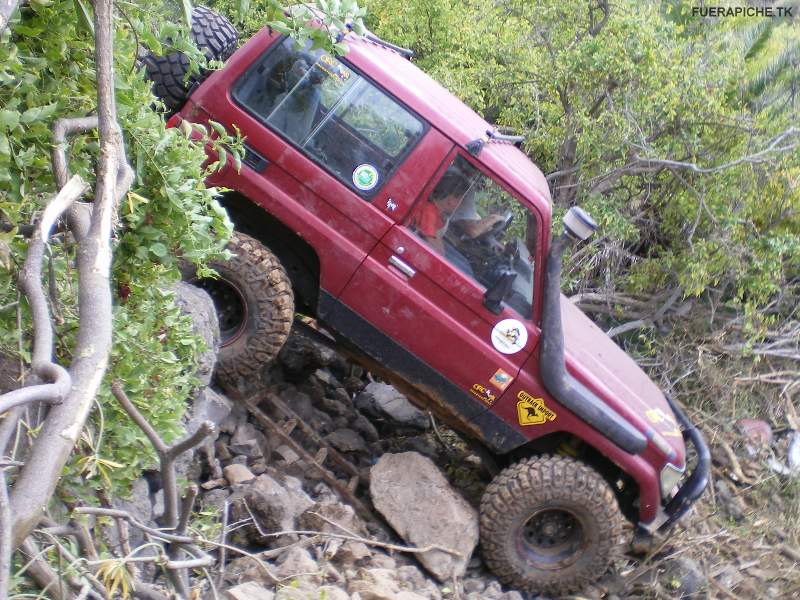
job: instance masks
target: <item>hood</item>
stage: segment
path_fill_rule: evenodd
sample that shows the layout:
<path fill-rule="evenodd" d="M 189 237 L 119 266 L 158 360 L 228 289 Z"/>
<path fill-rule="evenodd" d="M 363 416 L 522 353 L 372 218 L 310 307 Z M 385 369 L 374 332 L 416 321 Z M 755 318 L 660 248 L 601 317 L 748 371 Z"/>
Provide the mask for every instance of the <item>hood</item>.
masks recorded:
<path fill-rule="evenodd" d="M 676 458 L 672 463 L 681 468 L 685 462 L 685 445 L 675 417 L 663 393 L 629 355 L 615 343 L 576 306 L 562 294 L 561 299 L 561 309 L 567 369 L 573 376 L 593 390 L 622 416 L 642 431 L 654 430 L 675 450 Z"/>

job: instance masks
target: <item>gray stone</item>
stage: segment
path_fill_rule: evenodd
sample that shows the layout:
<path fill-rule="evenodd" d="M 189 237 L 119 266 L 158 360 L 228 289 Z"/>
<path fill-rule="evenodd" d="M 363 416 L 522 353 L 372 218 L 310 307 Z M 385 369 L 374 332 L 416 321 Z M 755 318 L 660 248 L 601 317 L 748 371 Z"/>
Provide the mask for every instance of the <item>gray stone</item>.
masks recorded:
<path fill-rule="evenodd" d="M 218 514 L 221 514 L 224 508 L 230 494 L 229 489 L 214 489 L 204 493 L 200 498 L 200 506 L 204 509 L 212 509 L 216 510 Z"/>
<path fill-rule="evenodd" d="M 276 575 L 279 579 L 286 579 L 300 577 L 308 578 L 317 576 L 319 569 L 317 564 L 306 549 L 298 547 L 293 547 L 283 554 L 277 566 Z"/>
<path fill-rule="evenodd" d="M 208 293 L 197 287 L 184 282 L 179 282 L 172 287 L 175 297 L 175 302 L 181 312 L 191 318 L 193 332 L 203 340 L 206 350 L 199 356 L 196 374 L 203 386 L 208 386 L 211 380 L 219 347 L 220 333 L 216 311 L 212 300 Z"/>
<path fill-rule="evenodd" d="M 364 440 L 358 433 L 351 429 L 343 428 L 345 429 L 339 429 L 326 436 L 326 440 L 336 449 L 342 452 L 362 452 L 366 451 L 366 444 Z"/>
<path fill-rule="evenodd" d="M 405 565 L 396 569 L 396 575 L 402 588 L 416 593 L 421 595 L 429 600 L 441 600 L 441 593 L 436 584 L 425 576 L 420 569 L 413 565 Z"/>
<path fill-rule="evenodd" d="M 281 399 L 297 414 L 299 418 L 306 422 L 310 422 L 314 417 L 314 407 L 309 395 L 303 392 L 297 390 L 292 386 L 280 394 Z"/>
<path fill-rule="evenodd" d="M 395 596 L 395 600 L 431 600 L 431 596 L 423 596 L 413 592 L 407 591 L 401 591 Z"/>
<path fill-rule="evenodd" d="M 233 453 L 245 456 L 249 458 L 259 458 L 263 456 L 263 452 L 262 448 L 266 446 L 266 439 L 262 432 L 255 428 L 252 423 L 245 421 L 237 427 L 229 445 L 230 449 Z"/>
<path fill-rule="evenodd" d="M 359 433 L 369 442 L 375 442 L 379 440 L 379 435 L 377 430 L 373 424 L 363 415 L 359 413 L 350 423 L 350 427 Z"/>
<path fill-rule="evenodd" d="M 116 508 L 126 511 L 134 517 L 137 521 L 146 525 L 153 525 L 153 509 L 149 493 L 149 487 L 147 482 L 143 477 L 133 481 L 130 497 L 122 499 L 115 499 L 112 504 Z M 129 541 L 132 548 L 136 548 L 144 542 L 144 534 L 137 527 L 129 527 Z M 107 529 L 111 538 L 110 543 L 115 546 L 119 543 L 116 526 Z"/>
<path fill-rule="evenodd" d="M 283 484 L 267 474 L 261 474 L 252 483 L 245 486 L 244 496 L 248 503 L 249 507 L 258 518 L 262 528 L 272 532 L 291 530 L 295 529 L 295 519 L 315 503 L 302 490 L 302 484 L 298 485 L 299 481 L 293 478 L 286 477 Z"/>
<path fill-rule="evenodd" d="M 478 513 L 451 486 L 433 462 L 417 453 L 411 452 L 398 454 L 384 454 L 371 470 L 370 494 L 376 508 L 405 541 L 416 546 L 435 544 L 456 551 L 462 558 L 437 550 L 416 555 L 424 567 L 443 583 L 464 574 L 471 555 L 478 541 Z"/>
<path fill-rule="evenodd" d="M 224 593 L 227 598 L 231 600 L 273 600 L 275 596 L 273 592 L 268 590 L 255 582 L 247 582 L 228 589 Z"/>
<path fill-rule="evenodd" d="M 499 600 L 503 592 L 500 584 L 496 581 L 491 581 L 485 588 L 482 594 L 481 598 L 488 600 Z"/>
<path fill-rule="evenodd" d="M 390 385 L 384 383 L 372 382 L 355 398 L 355 404 L 358 409 L 367 414 L 376 417 L 386 417 L 398 423 L 423 429 L 427 429 L 430 425 L 428 416 L 409 402 L 403 395 Z"/>
<path fill-rule="evenodd" d="M 323 598 L 326 600 L 350 600 L 350 595 L 340 588 L 334 586 L 326 585 L 318 588 L 319 598 Z"/>
<path fill-rule="evenodd" d="M 519 592 L 515 591 L 508 591 L 500 596 L 499 600 L 525 600 Z"/>
<path fill-rule="evenodd" d="M 225 573 L 225 581 L 230 584 L 234 584 L 248 582 L 252 582 L 267 586 L 273 585 L 275 578 L 275 571 L 273 566 L 268 563 L 260 563 L 248 557 L 242 557 L 231 560 L 226 566 Z"/>
<path fill-rule="evenodd" d="M 400 591 L 399 587 L 393 576 L 392 570 L 388 569 L 359 569 L 357 572 L 357 579 L 349 581 L 348 590 L 351 594 L 360 594 L 361 600 L 396 600 L 396 596 Z"/>
<path fill-rule="evenodd" d="M 702 591 L 706 584 L 706 579 L 701 566 L 693 559 L 686 557 L 680 557 L 668 560 L 663 563 L 665 569 L 660 578 L 664 587 L 676 598 L 682 598 L 686 600 L 698 599 L 702 597 Z"/>
<path fill-rule="evenodd" d="M 198 391 L 194 398 L 191 414 L 191 418 L 186 428 L 189 431 L 195 431 L 200 424 L 205 421 L 209 421 L 218 426 L 223 423 L 231 412 L 233 404 L 227 397 L 220 394 L 211 388 L 205 387 Z"/>
<path fill-rule="evenodd" d="M 473 593 L 479 593 L 483 591 L 486 585 L 485 581 L 481 579 L 477 578 L 470 578 L 463 581 L 463 589 L 464 593 L 468 594 Z"/>
<path fill-rule="evenodd" d="M 254 480 L 255 476 L 246 466 L 238 464 L 231 464 L 223 469 L 224 475 L 230 485 L 235 485 L 249 482 Z"/>

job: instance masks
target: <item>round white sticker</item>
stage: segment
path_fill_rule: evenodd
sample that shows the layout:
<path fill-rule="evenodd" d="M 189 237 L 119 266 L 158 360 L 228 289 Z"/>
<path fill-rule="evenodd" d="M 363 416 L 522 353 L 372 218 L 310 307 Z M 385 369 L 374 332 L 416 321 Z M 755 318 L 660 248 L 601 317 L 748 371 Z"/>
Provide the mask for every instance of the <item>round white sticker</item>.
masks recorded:
<path fill-rule="evenodd" d="M 506 319 L 497 323 L 494 327 L 491 334 L 491 340 L 493 345 L 496 350 L 504 354 L 513 354 L 518 352 L 524 348 L 527 342 L 528 335 L 525 326 L 519 321 L 515 319 Z"/>
<path fill-rule="evenodd" d="M 379 177 L 377 169 L 372 164 L 361 164 L 354 169 L 352 176 L 352 181 L 356 188 L 363 191 L 367 191 L 372 189 L 377 185 Z"/>

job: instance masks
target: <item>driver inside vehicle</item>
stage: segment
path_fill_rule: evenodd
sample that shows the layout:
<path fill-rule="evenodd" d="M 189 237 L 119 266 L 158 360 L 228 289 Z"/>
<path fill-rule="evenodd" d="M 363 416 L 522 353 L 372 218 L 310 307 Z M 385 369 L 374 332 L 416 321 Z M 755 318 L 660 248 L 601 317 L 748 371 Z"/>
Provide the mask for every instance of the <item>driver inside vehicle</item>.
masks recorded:
<path fill-rule="evenodd" d="M 438 253 L 444 256 L 446 254 L 444 238 L 451 218 L 458 208 L 469 186 L 469 181 L 458 172 L 453 170 L 448 170 L 437 185 L 426 201 L 419 204 L 409 224 L 412 229 L 421 237 Z"/>

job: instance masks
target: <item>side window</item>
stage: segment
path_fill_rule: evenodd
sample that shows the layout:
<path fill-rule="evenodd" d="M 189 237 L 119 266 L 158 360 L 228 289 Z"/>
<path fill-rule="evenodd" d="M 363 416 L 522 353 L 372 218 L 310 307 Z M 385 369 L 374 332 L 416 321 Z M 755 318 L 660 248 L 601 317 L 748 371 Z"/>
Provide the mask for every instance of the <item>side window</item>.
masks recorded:
<path fill-rule="evenodd" d="M 501 286 L 504 292 L 503 301 L 525 318 L 530 319 L 533 285 L 536 221 L 534 216 L 500 185 L 474 167 L 463 157 L 457 156 L 428 197 L 419 201 L 410 218 L 408 226 L 454 266 L 487 290 Z"/>
<path fill-rule="evenodd" d="M 423 122 L 347 65 L 320 50 L 298 49 L 292 40 L 287 38 L 245 73 L 234 88 L 234 98 L 250 112 L 288 139 L 347 185 L 364 196 L 371 196 L 389 176 L 424 133 Z"/>

